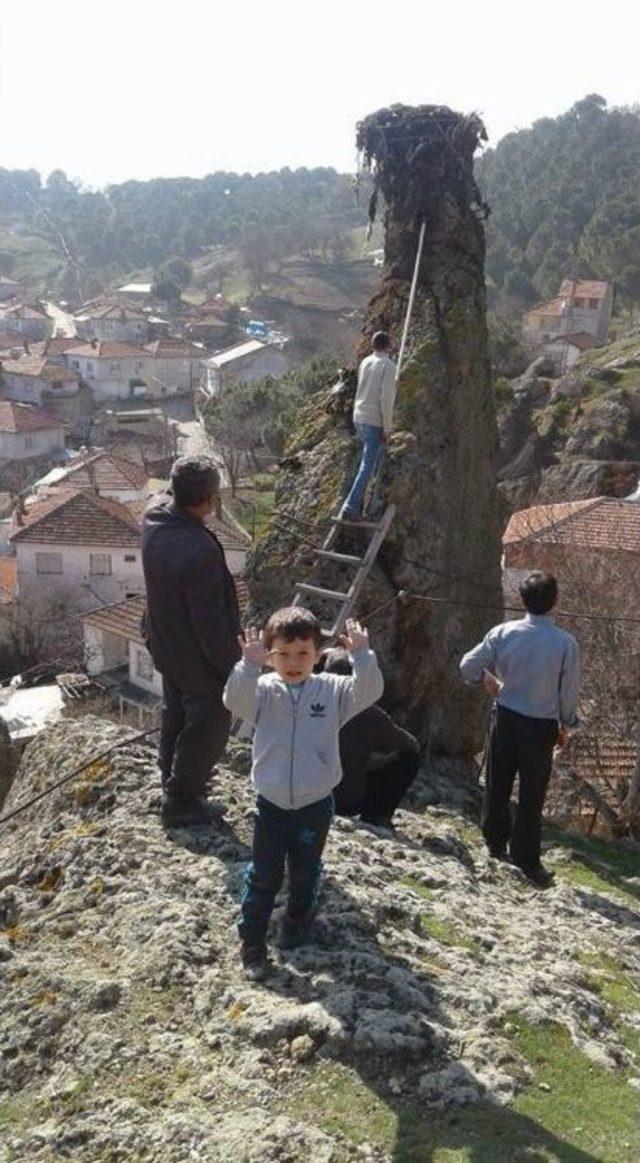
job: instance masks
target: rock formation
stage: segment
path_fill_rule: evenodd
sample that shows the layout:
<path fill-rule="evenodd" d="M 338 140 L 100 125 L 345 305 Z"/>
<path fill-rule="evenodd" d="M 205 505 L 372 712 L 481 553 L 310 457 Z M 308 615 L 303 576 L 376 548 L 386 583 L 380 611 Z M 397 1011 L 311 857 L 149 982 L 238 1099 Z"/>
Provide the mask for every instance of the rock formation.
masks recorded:
<path fill-rule="evenodd" d="M 326 849 L 327 877 L 313 943 L 289 954 L 275 953 L 277 971 L 268 985 L 248 984 L 240 973 L 234 924 L 250 838 L 252 801 L 245 754 L 238 749 L 235 771 L 222 767 L 215 788 L 227 810 L 227 825 L 213 835 L 201 829 L 165 836 L 157 819 L 161 784 L 150 745 L 128 744 L 32 808 L 2 832 L 0 848 L 0 1160 L 45 1163 L 53 1159 L 214 1163 L 388 1163 L 406 1154 L 381 1144 L 367 1114 L 375 1101 L 397 1122 L 398 1144 L 422 1131 L 434 1148 L 459 1145 L 483 1158 L 482 1143 L 465 1132 L 463 1107 L 484 1100 L 492 1104 L 491 1126 L 519 1131 L 513 1159 L 535 1152 L 553 1159 L 575 1149 L 545 1132 L 541 1105 L 534 1122 L 509 1109 L 523 1087 L 538 1092 L 537 1066 L 519 1051 L 513 1024 L 555 1022 L 580 1062 L 587 1054 L 594 1086 L 616 1079 L 634 1104 L 639 1068 L 624 1045 L 634 1018 L 611 1007 L 605 995 L 613 964 L 624 983 L 640 970 L 636 879 L 597 889 L 593 867 L 588 891 L 563 879 L 571 864 L 566 849 L 546 854 L 558 873 L 558 886 L 536 895 L 515 870 L 488 860 L 475 829 L 459 813 L 474 791 L 452 783 L 459 807 L 424 806 L 434 793 L 421 779 L 412 810 L 400 812 L 397 838 L 337 820 Z M 130 732 L 90 716 L 61 722 L 29 745 L 7 801 L 11 808 Z M 576 1131 L 575 1159 L 596 1159 L 576 1148 L 585 1144 Z M 597 977 L 598 957 L 609 971 Z M 364 1093 L 364 1114 L 354 1103 Z M 635 1137 L 628 1158 L 638 1158 Z"/>
<path fill-rule="evenodd" d="M 358 144 L 373 171 L 376 191 L 385 204 L 385 259 L 382 288 L 369 304 L 364 331 L 367 338 L 378 328 L 388 329 L 397 348 L 405 314 L 421 222 L 426 220 L 426 237 L 407 352 L 397 397 L 395 427 L 383 471 L 382 498 L 397 505 L 395 522 L 358 609 L 363 618 L 386 601 L 392 603 L 370 623 L 374 642 L 381 655 L 387 684 L 385 704 L 432 749 L 454 755 L 468 754 L 479 748 L 484 718 L 483 701 L 463 688 L 457 670 L 459 656 L 501 614 L 499 517 L 495 478 L 496 428 L 490 383 L 485 318 L 483 210 L 473 180 L 473 154 L 484 131 L 478 118 L 460 116 L 443 107 L 392 107 L 370 116 L 358 126 Z M 327 414 L 324 395 L 311 402 L 291 438 L 277 493 L 277 511 L 250 564 L 250 581 L 257 612 L 262 615 L 291 597 L 292 581 L 309 578 L 310 544 L 321 542 L 330 515 L 337 511 L 357 462 L 358 451 L 343 422 Z M 349 575 L 332 566 L 316 574 L 317 583 L 333 588 L 348 585 Z M 392 599 L 400 589 L 440 599 L 440 604 L 412 600 L 393 604 Z M 363 548 L 363 534 L 342 538 L 342 548 L 353 553 Z M 369 348 L 364 338 L 358 356 Z"/>
<path fill-rule="evenodd" d="M 500 449 L 498 465 L 499 489 L 509 510 L 561 500 L 587 498 L 602 495 L 625 497 L 634 490 L 640 478 L 640 335 L 637 331 L 607 346 L 586 352 L 568 373 L 557 378 L 543 358 L 535 360 L 523 375 L 512 381 L 509 395 L 503 399 L 499 415 Z"/>

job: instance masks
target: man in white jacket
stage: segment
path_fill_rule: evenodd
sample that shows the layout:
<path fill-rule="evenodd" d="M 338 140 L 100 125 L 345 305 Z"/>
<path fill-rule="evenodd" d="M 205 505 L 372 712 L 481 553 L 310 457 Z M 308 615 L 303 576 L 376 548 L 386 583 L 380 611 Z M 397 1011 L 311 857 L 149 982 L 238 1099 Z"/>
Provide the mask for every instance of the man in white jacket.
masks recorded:
<path fill-rule="evenodd" d="M 384 447 L 391 432 L 393 411 L 396 389 L 396 366 L 389 356 L 390 341 L 387 332 L 379 331 L 372 336 L 373 352 L 359 364 L 358 385 L 354 404 L 353 419 L 357 437 L 363 446 L 360 464 L 355 478 L 340 511 L 340 518 L 347 520 L 358 520 L 362 515 L 362 507 L 367 485 L 379 467 Z"/>

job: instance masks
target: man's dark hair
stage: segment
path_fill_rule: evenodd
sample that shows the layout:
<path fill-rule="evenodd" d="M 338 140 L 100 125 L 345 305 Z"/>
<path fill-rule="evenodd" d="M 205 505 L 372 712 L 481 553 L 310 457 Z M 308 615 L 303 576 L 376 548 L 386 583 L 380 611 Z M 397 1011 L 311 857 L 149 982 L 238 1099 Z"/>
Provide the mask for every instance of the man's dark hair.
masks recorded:
<path fill-rule="evenodd" d="M 558 587 L 556 579 L 552 574 L 539 570 L 530 573 L 522 582 L 519 589 L 521 598 L 528 612 L 535 615 L 542 615 L 548 613 L 556 603 L 558 592 Z"/>
<path fill-rule="evenodd" d="M 385 351 L 389 349 L 390 345 L 390 338 L 387 332 L 383 331 L 376 331 L 372 337 L 372 346 L 375 351 Z"/>
<path fill-rule="evenodd" d="M 353 672 L 353 665 L 350 657 L 347 651 L 342 648 L 337 647 L 329 649 L 325 652 L 324 659 L 323 671 L 327 673 L 331 673 L 343 675 L 351 675 Z"/>
<path fill-rule="evenodd" d="M 317 650 L 322 646 L 322 633 L 318 620 L 312 612 L 302 607 L 286 607 L 276 611 L 269 619 L 264 630 L 264 644 L 266 649 L 270 650 L 276 637 L 282 638 L 287 642 L 291 642 L 296 639 L 313 639 Z"/>
<path fill-rule="evenodd" d="M 177 505 L 182 508 L 192 508 L 200 505 L 218 494 L 220 483 L 220 474 L 212 458 L 204 457 L 181 457 L 174 462 L 170 473 L 171 491 Z"/>

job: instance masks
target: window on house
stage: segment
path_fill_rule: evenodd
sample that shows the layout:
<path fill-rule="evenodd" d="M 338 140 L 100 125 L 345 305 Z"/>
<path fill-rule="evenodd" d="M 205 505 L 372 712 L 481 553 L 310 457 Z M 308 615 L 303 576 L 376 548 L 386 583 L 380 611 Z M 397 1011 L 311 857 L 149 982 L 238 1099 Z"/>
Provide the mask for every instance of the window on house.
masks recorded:
<path fill-rule="evenodd" d="M 100 576 L 111 575 L 111 554 L 90 554 L 90 574 L 93 576 Z"/>
<path fill-rule="evenodd" d="M 588 302 L 589 309 L 596 310 L 598 309 L 598 300 L 596 299 L 589 299 Z"/>
<path fill-rule="evenodd" d="M 140 678 L 147 681 L 152 681 L 153 677 L 153 662 L 147 651 L 139 647 L 136 652 L 135 674 Z"/>
<path fill-rule="evenodd" d="M 63 570 L 62 563 L 62 554 L 56 553 L 41 552 L 36 554 L 36 572 L 39 574 L 62 574 Z"/>
<path fill-rule="evenodd" d="M 110 369 L 111 373 L 120 373 L 121 371 L 121 364 L 119 363 L 111 363 L 110 365 Z"/>
<path fill-rule="evenodd" d="M 583 308 L 587 306 L 587 302 L 584 298 L 577 297 L 574 301 L 575 307 L 579 308 Z"/>
<path fill-rule="evenodd" d="M 77 359 L 72 361 L 73 366 L 76 370 L 80 370 L 80 363 Z"/>
<path fill-rule="evenodd" d="M 28 449 L 32 448 L 34 443 L 34 439 L 32 435 L 25 435 L 25 448 Z"/>
<path fill-rule="evenodd" d="M 93 373 L 93 364 L 89 361 L 86 365 L 86 373 Z"/>
<path fill-rule="evenodd" d="M 124 556 L 124 560 L 127 564 L 128 563 L 136 562 L 136 555 L 132 554 L 125 554 Z"/>

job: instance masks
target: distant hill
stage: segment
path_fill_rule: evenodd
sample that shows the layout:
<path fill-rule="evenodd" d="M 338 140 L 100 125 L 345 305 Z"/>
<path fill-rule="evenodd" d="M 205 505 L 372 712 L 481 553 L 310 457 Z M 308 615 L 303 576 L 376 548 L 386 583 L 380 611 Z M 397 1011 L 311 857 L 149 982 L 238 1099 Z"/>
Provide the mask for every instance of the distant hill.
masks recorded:
<path fill-rule="evenodd" d="M 365 224 L 367 191 L 357 203 L 351 177 L 329 168 L 285 170 L 257 175 L 217 172 L 200 179 L 178 178 L 128 182 L 98 191 L 84 190 L 57 170 L 44 182 L 36 171 L 0 171 L 0 273 L 11 273 L 27 282 L 29 289 L 77 300 L 102 289 L 106 284 L 137 271 L 150 271 L 173 254 L 195 261 L 215 247 L 233 248 L 258 290 L 265 270 L 288 255 L 301 254 L 334 261 L 347 257 L 354 228 Z"/>
<path fill-rule="evenodd" d="M 590 94 L 560 117 L 540 119 L 530 128 L 507 135 L 477 162 L 477 178 L 492 211 L 487 226 L 487 273 L 490 303 L 495 307 L 521 309 L 537 299 L 556 293 L 562 277 L 568 274 L 613 279 L 618 296 L 627 301 L 640 299 L 640 108 L 608 108 L 604 98 Z"/>

